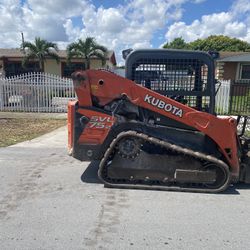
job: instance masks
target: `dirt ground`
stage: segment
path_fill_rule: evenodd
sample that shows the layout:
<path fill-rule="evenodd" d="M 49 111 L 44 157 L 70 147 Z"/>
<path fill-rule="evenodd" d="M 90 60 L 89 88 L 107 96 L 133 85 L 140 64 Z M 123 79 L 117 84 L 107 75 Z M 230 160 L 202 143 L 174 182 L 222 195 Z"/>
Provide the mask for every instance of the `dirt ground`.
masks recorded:
<path fill-rule="evenodd" d="M 24 118 L 0 118 L 0 147 L 3 147 L 15 144 L 26 140 L 30 140 L 38 136 L 42 135 L 55 129 L 66 125 L 66 119 L 52 119 Z"/>

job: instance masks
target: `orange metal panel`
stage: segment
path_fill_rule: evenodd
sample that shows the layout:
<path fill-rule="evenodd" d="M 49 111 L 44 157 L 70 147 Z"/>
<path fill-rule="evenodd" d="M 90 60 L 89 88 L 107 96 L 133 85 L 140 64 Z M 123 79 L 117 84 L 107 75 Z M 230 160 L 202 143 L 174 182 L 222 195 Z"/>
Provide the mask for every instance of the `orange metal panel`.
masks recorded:
<path fill-rule="evenodd" d="M 102 144 L 108 134 L 116 119 L 112 116 L 99 112 L 91 110 L 81 109 L 80 107 L 77 112 L 89 118 L 89 122 L 87 123 L 85 128 L 78 141 L 79 144 Z"/>
<path fill-rule="evenodd" d="M 74 126 L 74 120 L 75 110 L 75 106 L 77 102 L 78 101 L 69 101 L 68 104 L 68 112 L 67 116 L 68 120 L 68 151 L 70 155 L 72 153 L 73 145 Z"/>

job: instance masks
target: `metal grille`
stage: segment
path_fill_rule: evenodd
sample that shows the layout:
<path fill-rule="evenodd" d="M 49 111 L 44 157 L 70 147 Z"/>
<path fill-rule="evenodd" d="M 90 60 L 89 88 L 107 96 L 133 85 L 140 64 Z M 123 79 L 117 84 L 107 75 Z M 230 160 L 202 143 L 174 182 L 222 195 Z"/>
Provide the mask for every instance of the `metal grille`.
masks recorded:
<path fill-rule="evenodd" d="M 198 59 L 171 59 L 167 58 L 157 59 L 144 58 L 136 61 L 132 64 L 132 80 L 141 85 L 152 90 L 195 108 L 206 111 L 209 109 L 210 99 L 209 95 L 207 94 L 208 82 L 208 66 L 202 61 Z"/>
<path fill-rule="evenodd" d="M 134 73 L 133 77 L 136 82 L 146 87 L 150 85 L 152 90 L 169 91 L 202 91 L 206 88 L 207 80 L 207 66 L 202 63 L 201 61 L 197 60 L 160 60 L 158 63 L 157 60 L 151 60 L 147 59 L 137 63 L 134 67 Z"/>
<path fill-rule="evenodd" d="M 231 85 L 230 102 L 230 114 L 235 115 L 242 115 L 249 116 L 250 114 L 250 84 L 233 84 Z"/>

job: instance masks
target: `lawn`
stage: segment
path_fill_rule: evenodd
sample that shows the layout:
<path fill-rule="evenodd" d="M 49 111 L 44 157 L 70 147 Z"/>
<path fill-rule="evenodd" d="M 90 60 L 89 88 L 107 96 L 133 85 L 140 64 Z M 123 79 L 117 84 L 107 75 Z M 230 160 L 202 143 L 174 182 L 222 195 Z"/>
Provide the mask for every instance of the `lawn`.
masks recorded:
<path fill-rule="evenodd" d="M 66 125 L 66 119 L 38 119 L 30 118 L 26 119 L 22 118 L 0 118 L 0 147 L 3 147 L 15 144 L 26 140 L 30 140 L 34 138 L 44 134 L 62 126 Z"/>
<path fill-rule="evenodd" d="M 245 115 L 250 115 L 250 92 L 249 90 L 248 94 L 241 96 L 232 96 L 231 99 L 231 114 L 238 115 L 238 114 Z"/>

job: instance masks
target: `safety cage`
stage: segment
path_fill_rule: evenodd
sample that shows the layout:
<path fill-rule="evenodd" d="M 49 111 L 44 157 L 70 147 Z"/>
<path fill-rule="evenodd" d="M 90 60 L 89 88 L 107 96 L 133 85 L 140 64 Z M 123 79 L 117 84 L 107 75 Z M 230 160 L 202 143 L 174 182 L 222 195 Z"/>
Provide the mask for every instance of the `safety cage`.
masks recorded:
<path fill-rule="evenodd" d="M 197 51 L 170 50 L 162 49 L 155 49 L 153 50 L 147 49 L 145 50 L 136 50 L 129 54 L 126 60 L 126 77 L 136 82 L 136 83 L 169 97 L 198 110 L 207 112 L 214 113 L 215 99 L 214 67 L 213 58 L 208 54 L 203 52 Z"/>

